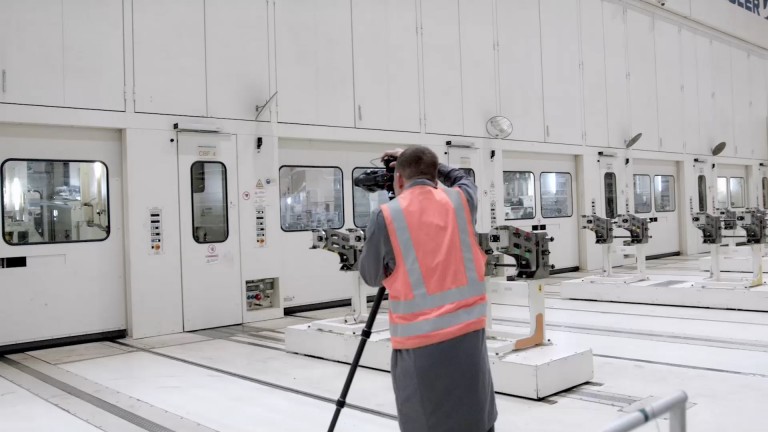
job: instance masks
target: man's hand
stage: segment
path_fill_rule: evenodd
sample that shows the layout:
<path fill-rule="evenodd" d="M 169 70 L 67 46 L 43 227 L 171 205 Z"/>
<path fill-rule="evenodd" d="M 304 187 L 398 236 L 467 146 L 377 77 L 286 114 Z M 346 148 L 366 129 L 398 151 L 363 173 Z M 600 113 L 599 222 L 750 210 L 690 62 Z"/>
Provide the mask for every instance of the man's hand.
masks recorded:
<path fill-rule="evenodd" d="M 382 164 L 384 160 L 384 159 L 388 157 L 391 157 L 398 158 L 404 150 L 399 148 L 397 149 L 391 150 L 384 153 L 381 158 Z"/>

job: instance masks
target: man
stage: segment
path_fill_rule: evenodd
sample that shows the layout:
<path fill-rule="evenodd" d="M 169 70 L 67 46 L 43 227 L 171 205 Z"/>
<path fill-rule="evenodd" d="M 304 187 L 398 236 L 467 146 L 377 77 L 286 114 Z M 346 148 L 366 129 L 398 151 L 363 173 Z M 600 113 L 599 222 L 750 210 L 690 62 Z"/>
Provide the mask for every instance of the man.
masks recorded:
<path fill-rule="evenodd" d="M 485 256 L 478 245 L 474 228 L 477 208 L 477 187 L 462 171 L 438 163 L 437 155 L 426 147 L 416 147 L 388 152 L 383 156 L 397 156 L 394 183 L 396 199 L 374 211 L 367 229 L 367 238 L 360 262 L 360 275 L 369 286 L 384 286 L 389 290 L 391 340 L 393 347 L 391 367 L 400 428 L 402 432 L 482 432 L 493 431 L 497 413 L 485 338 L 486 302 L 484 282 Z M 438 178 L 448 189 L 438 189 Z"/>

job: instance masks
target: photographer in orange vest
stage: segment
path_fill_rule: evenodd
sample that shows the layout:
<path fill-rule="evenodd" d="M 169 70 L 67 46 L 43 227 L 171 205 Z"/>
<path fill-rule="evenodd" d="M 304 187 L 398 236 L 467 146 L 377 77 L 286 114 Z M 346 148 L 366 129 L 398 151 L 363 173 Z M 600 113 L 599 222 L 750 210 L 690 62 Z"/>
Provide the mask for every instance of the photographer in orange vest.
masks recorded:
<path fill-rule="evenodd" d="M 474 226 L 477 209 L 477 187 L 463 171 L 439 163 L 436 153 L 424 146 L 416 147 L 388 152 L 383 155 L 397 157 L 394 178 L 395 199 L 373 212 L 366 233 L 366 242 L 360 261 L 360 275 L 369 286 L 385 286 L 389 294 L 389 317 L 392 348 L 391 369 L 401 432 L 493 432 L 497 413 L 485 337 L 486 313 L 487 308 L 484 281 L 485 255 L 478 245 Z M 447 188 L 437 188 L 439 179 Z"/>

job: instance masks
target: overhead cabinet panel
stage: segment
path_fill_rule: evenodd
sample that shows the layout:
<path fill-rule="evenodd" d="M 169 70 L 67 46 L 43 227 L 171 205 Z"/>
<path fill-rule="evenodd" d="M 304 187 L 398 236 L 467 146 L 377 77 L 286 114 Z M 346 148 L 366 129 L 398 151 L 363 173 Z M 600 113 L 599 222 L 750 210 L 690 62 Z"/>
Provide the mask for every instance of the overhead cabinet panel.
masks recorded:
<path fill-rule="evenodd" d="M 700 136 L 698 150 L 698 154 L 711 154 L 711 150 L 715 145 L 723 140 L 716 131 L 715 102 L 713 53 L 713 41 L 701 35 L 696 35 L 696 46 L 698 70 L 699 109 L 700 129 Z"/>
<path fill-rule="evenodd" d="M 355 106 L 356 125 L 360 128 L 420 132 L 420 122 L 418 60 L 418 47 L 416 6 L 416 0 L 352 0 Z"/>
<path fill-rule="evenodd" d="M 212 117 L 252 120 L 256 117 L 255 106 L 264 104 L 270 96 L 269 85 L 269 57 L 267 7 L 266 1 L 240 0 L 214 0 L 205 2 L 205 24 L 208 115 Z M 259 120 L 269 121 L 269 113 L 263 113 Z"/>
<path fill-rule="evenodd" d="M 62 32 L 62 0 L 3 0 L 0 4 L 0 73 L 4 79 L 0 90 L 0 102 L 40 105 L 61 106 L 64 102 Z"/>
<path fill-rule="evenodd" d="M 631 136 L 642 132 L 643 138 L 637 145 L 638 149 L 656 150 L 660 148 L 658 129 L 658 114 L 654 32 L 654 22 L 651 16 L 629 9 L 627 13 L 629 81 L 630 92 Z"/>
<path fill-rule="evenodd" d="M 519 140 L 544 141 L 543 87 L 542 83 L 540 9 L 538 0 L 497 0 L 497 22 L 498 28 L 500 99 L 501 113 L 512 121 L 514 130 L 510 138 Z"/>
<path fill-rule="evenodd" d="M 421 0 L 422 42 L 426 131 L 432 133 L 463 135 L 462 87 L 459 18 L 459 0 Z"/>
<path fill-rule="evenodd" d="M 742 157 L 752 157 L 750 150 L 754 145 L 751 134 L 750 122 L 751 104 L 751 93 L 754 89 L 750 86 L 750 69 L 749 65 L 750 59 L 747 52 L 739 49 L 734 48 L 731 53 L 731 59 L 733 98 L 733 111 L 734 145 L 737 150 L 736 155 Z"/>
<path fill-rule="evenodd" d="M 461 48 L 463 117 L 464 123 L 464 135 L 472 136 L 487 137 L 486 122 L 497 113 L 497 102 L 494 21 L 493 6 L 493 0 L 459 0 Z"/>
<path fill-rule="evenodd" d="M 136 111 L 150 113 L 178 114 L 194 116 L 205 116 L 207 112 L 206 105 L 206 78 L 204 4 L 204 0 L 134 0 L 133 5 L 134 70 L 135 74 Z"/>
<path fill-rule="evenodd" d="M 736 149 L 739 144 L 734 142 L 734 127 L 733 122 L 734 118 L 733 101 L 733 79 L 731 57 L 731 47 L 719 41 L 713 41 L 712 49 L 713 61 L 714 113 L 715 134 L 717 142 L 724 141 L 728 143 L 724 155 L 732 156 L 736 156 Z"/>
<path fill-rule="evenodd" d="M 684 120 L 683 126 L 685 151 L 688 153 L 700 153 L 699 106 L 698 72 L 697 57 L 697 43 L 696 36 L 690 31 L 683 29 L 681 35 L 681 44 L 682 48 L 681 52 L 683 85 L 683 98 L 684 106 L 683 110 Z"/>
<path fill-rule="evenodd" d="M 630 138 L 630 123 L 628 89 L 626 14 L 624 7 L 610 2 L 604 2 L 603 5 L 606 81 L 609 141 L 609 146 L 623 148 L 626 140 Z"/>
<path fill-rule="evenodd" d="M 276 55 L 279 121 L 289 123 L 354 127 L 354 99 L 351 13 L 349 0 L 282 0 L 275 3 Z"/>
<path fill-rule="evenodd" d="M 64 72 L 64 104 L 69 107 L 125 111 L 124 76 L 123 2 L 119 0 L 63 0 Z"/>
<path fill-rule="evenodd" d="M 768 87 L 766 87 L 766 80 L 768 73 L 765 60 L 753 54 L 750 58 L 749 64 L 750 68 L 751 107 L 750 116 L 750 122 L 749 126 L 751 133 L 750 151 L 751 157 L 762 159 L 768 159 Z"/>
<path fill-rule="evenodd" d="M 584 111 L 586 141 L 587 145 L 603 147 L 608 146 L 608 120 L 606 86 L 606 62 L 603 23 L 603 0 L 581 0 L 581 40 Z"/>
<path fill-rule="evenodd" d="M 658 19 L 655 24 L 656 72 L 658 103 L 658 115 L 660 142 L 660 149 L 669 152 L 683 152 L 684 132 L 683 124 L 684 118 L 683 85 L 681 50 L 681 29 L 677 26 Z"/>
<path fill-rule="evenodd" d="M 545 137 L 548 142 L 575 144 L 583 144 L 583 117 L 582 86 L 579 43 L 579 1 L 540 0 L 541 12 L 541 29 L 545 130 Z"/>

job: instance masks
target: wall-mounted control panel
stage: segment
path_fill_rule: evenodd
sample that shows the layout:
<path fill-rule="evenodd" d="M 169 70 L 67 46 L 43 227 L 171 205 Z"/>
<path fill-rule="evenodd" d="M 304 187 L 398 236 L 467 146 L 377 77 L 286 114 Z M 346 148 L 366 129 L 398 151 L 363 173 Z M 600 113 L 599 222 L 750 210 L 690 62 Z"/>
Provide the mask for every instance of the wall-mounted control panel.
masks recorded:
<path fill-rule="evenodd" d="M 162 210 L 159 208 L 151 208 L 148 212 L 150 230 L 149 231 L 150 235 L 149 240 L 149 255 L 158 255 L 163 254 L 163 235 L 162 214 Z"/>
<path fill-rule="evenodd" d="M 256 237 L 257 247 L 266 247 L 266 208 L 263 206 L 256 206 L 255 210 L 256 214 Z"/>
<path fill-rule="evenodd" d="M 278 282 L 278 278 L 265 278 L 267 279 L 249 280 L 245 280 L 245 295 L 246 307 L 248 311 L 260 310 L 263 309 L 277 307 L 279 301 Z"/>

